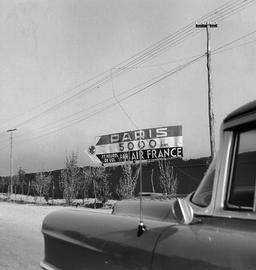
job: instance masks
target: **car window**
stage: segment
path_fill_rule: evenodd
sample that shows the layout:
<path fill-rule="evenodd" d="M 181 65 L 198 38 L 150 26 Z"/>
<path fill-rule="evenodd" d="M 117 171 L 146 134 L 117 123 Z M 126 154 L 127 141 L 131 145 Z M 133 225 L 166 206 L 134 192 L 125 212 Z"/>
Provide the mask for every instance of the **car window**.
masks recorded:
<path fill-rule="evenodd" d="M 255 200 L 254 196 L 255 192 L 256 168 L 256 129 L 238 132 L 236 136 L 236 142 L 235 146 L 236 150 L 234 156 L 230 179 L 229 189 L 227 201 L 227 207 L 232 209 L 245 210 L 253 210 L 255 204 Z"/>
<path fill-rule="evenodd" d="M 206 174 L 199 186 L 195 192 L 192 198 L 192 202 L 197 205 L 201 207 L 207 207 L 210 203 L 212 195 L 213 183 L 215 172 L 215 161 L 213 161 Z"/>

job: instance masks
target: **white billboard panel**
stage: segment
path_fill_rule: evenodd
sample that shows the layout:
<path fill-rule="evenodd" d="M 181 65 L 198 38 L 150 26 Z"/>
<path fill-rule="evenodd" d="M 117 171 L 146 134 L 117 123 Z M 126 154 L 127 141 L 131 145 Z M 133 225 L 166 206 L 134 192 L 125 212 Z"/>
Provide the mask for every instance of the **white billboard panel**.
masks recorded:
<path fill-rule="evenodd" d="M 183 147 L 182 126 L 168 126 L 166 127 L 154 128 L 131 131 L 100 136 L 95 146 L 95 154 L 101 163 L 111 163 L 128 161 L 145 160 L 168 158 L 183 158 Z"/>

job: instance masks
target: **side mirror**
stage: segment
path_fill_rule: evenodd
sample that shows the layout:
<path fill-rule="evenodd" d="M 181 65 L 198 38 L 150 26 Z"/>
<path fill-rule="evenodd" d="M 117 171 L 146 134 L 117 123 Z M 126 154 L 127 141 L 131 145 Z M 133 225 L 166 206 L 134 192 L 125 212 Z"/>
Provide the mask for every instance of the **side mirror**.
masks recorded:
<path fill-rule="evenodd" d="M 174 203 L 172 209 L 174 216 L 179 223 L 184 224 L 190 224 L 194 222 L 194 213 L 192 208 L 190 204 L 186 200 L 179 198 L 177 198 Z"/>

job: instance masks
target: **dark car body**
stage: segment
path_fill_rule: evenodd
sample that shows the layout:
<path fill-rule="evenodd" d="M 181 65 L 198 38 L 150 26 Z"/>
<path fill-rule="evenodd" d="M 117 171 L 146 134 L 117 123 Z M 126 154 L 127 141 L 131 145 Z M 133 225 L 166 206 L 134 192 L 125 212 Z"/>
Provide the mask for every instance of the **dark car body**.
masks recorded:
<path fill-rule="evenodd" d="M 45 257 L 41 265 L 43 269 L 139 269 L 143 270 L 150 269 L 191 269 L 219 269 L 228 270 L 256 269 L 256 148 L 256 102 L 252 102 L 230 114 L 223 122 L 220 137 L 220 149 L 197 190 L 184 199 L 156 200 L 144 199 L 142 203 L 143 215 L 143 221 L 146 226 L 145 232 L 138 236 L 138 224 L 140 220 L 140 200 L 119 201 L 116 205 L 112 214 L 103 214 L 74 209 L 54 212 L 46 217 L 43 223 L 42 230 L 45 241 Z M 176 210 L 177 202 L 181 205 L 179 209 L 181 218 Z"/>

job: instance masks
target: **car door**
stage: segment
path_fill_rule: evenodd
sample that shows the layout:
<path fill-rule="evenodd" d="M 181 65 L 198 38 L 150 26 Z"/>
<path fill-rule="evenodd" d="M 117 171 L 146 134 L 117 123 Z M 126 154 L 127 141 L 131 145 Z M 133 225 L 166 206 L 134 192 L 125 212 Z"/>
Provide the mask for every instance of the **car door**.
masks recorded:
<path fill-rule="evenodd" d="M 218 173 L 222 179 L 215 178 L 219 183 L 214 210 L 212 214 L 208 216 L 202 214 L 197 216 L 200 221 L 193 224 L 187 225 L 178 224 L 171 227 L 162 234 L 156 246 L 152 269 L 198 269 L 221 269 L 225 270 L 232 269 L 256 269 L 256 216 L 255 212 L 256 208 L 255 184 L 256 176 L 256 128 L 251 124 L 249 128 L 237 127 L 231 132 L 230 138 L 232 142 L 229 151 L 229 159 L 227 163 L 227 173 L 224 174 Z"/>

